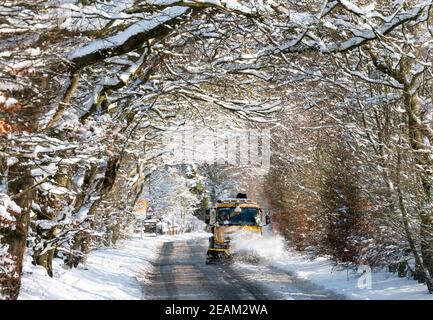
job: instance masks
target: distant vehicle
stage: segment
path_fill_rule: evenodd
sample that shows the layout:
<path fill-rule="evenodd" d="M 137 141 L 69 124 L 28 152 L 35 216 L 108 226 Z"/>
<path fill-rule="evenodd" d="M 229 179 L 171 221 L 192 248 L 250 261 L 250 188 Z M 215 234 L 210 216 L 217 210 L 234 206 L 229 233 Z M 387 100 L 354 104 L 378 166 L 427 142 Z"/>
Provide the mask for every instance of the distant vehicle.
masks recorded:
<path fill-rule="evenodd" d="M 270 223 L 270 218 L 269 213 L 264 211 L 257 202 L 247 198 L 245 194 L 238 194 L 236 198 L 232 198 L 219 200 L 212 208 L 207 211 L 206 222 L 211 228 L 212 235 L 209 239 L 209 246 L 207 252 L 206 263 L 223 262 L 230 261 L 232 257 L 231 246 L 232 235 L 243 233 L 248 234 L 262 235 L 262 227 Z"/>

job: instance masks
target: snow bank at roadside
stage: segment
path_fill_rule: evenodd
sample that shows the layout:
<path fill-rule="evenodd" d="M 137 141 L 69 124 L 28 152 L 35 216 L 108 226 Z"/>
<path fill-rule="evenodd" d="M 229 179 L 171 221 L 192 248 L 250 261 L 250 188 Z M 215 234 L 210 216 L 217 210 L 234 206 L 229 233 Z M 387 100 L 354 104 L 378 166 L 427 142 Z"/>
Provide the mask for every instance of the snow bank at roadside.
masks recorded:
<path fill-rule="evenodd" d="M 386 270 L 375 270 L 371 272 L 368 267 L 360 267 L 358 272 L 344 268 L 335 267 L 328 257 L 320 257 L 313 259 L 307 255 L 294 250 L 286 248 L 283 237 L 269 231 L 265 233 L 263 238 L 252 241 L 244 241 L 240 240 L 235 246 L 238 251 L 247 250 L 252 251 L 262 259 L 262 263 L 269 265 L 277 269 L 288 272 L 301 279 L 307 280 L 328 290 L 331 290 L 350 299 L 412 299 L 433 300 L 433 295 L 428 294 L 426 286 L 418 283 L 412 279 L 400 278 L 395 274 L 391 273 Z M 366 273 L 362 273 L 365 269 Z"/>
<path fill-rule="evenodd" d="M 146 280 L 146 275 L 152 268 L 152 263 L 158 259 L 159 249 L 165 241 L 173 241 L 204 237 L 205 233 L 196 232 L 172 236 L 145 236 L 135 235 L 131 239 L 119 241 L 118 245 L 114 248 L 101 248 L 93 251 L 88 255 L 86 263 L 74 269 L 65 268 L 61 260 L 55 259 L 53 263 L 54 277 L 50 278 L 43 267 L 32 265 L 28 256 L 26 260 L 23 273 L 21 292 L 18 299 L 27 300 L 37 299 L 54 300 L 60 299 L 73 300 L 105 300 L 126 299 L 130 300 L 141 299 L 143 295 L 143 284 Z"/>
<path fill-rule="evenodd" d="M 433 295 L 428 294 L 426 286 L 418 283 L 412 279 L 400 278 L 386 270 L 376 270 L 370 273 L 368 268 L 365 273 L 334 267 L 331 261 L 325 257 L 320 257 L 312 260 L 300 253 L 293 250 L 290 250 L 283 259 L 276 260 L 271 262 L 272 266 L 290 272 L 299 278 L 308 280 L 329 290 L 332 290 L 350 299 L 363 300 L 375 299 L 382 300 L 395 300 L 408 299 L 433 300 Z"/>

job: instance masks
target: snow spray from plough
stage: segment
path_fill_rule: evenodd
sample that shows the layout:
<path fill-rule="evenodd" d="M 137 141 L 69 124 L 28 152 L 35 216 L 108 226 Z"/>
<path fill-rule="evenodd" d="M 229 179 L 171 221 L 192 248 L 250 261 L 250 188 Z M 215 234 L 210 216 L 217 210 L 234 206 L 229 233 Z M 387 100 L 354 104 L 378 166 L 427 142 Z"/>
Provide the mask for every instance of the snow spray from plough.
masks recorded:
<path fill-rule="evenodd" d="M 255 251 L 250 249 L 254 247 L 247 245 L 259 241 L 263 235 L 263 227 L 270 223 L 270 219 L 269 212 L 261 208 L 257 202 L 247 198 L 245 194 L 240 193 L 234 198 L 218 200 L 216 204 L 209 210 L 206 220 L 211 229 L 212 235 L 209 239 L 209 245 L 206 260 L 206 264 L 215 263 L 225 263 L 233 261 L 234 258 L 253 260 L 259 259 Z"/>

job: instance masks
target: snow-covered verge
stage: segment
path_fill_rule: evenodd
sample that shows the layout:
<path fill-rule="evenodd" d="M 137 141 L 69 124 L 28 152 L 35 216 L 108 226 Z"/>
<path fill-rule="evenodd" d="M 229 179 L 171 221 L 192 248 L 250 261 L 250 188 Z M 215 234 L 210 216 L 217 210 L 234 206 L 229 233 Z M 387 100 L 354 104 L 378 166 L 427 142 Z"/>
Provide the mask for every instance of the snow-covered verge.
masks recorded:
<path fill-rule="evenodd" d="M 55 259 L 53 263 L 54 275 L 51 279 L 43 267 L 31 265 L 29 257 L 26 258 L 19 299 L 25 300 L 38 299 L 55 300 L 59 299 L 74 300 L 83 300 L 88 299 L 97 300 L 101 299 L 106 300 L 126 299 L 130 300 L 141 299 L 143 294 L 143 284 L 146 280 L 146 273 L 152 269 L 152 263 L 157 260 L 160 246 L 167 240 L 173 241 L 203 237 L 203 233 L 196 232 L 172 236 L 146 236 L 134 235 L 131 239 L 119 241 L 117 246 L 113 248 L 101 248 L 93 251 L 88 255 L 86 263 L 75 269 L 65 268 L 61 260 Z"/>
<path fill-rule="evenodd" d="M 387 300 L 410 299 L 429 300 L 433 300 L 433 295 L 429 294 L 427 290 L 426 285 L 418 283 L 412 279 L 400 278 L 395 274 L 389 272 L 385 269 L 372 271 L 366 266 L 359 267 L 357 271 L 341 267 L 336 267 L 328 257 L 322 257 L 312 258 L 308 255 L 285 247 L 283 237 L 276 234 L 265 234 L 264 238 L 253 242 L 249 241 L 238 241 L 237 248 L 238 251 L 246 250 L 253 251 L 262 258 L 262 263 L 269 265 L 275 268 L 289 273 L 300 279 L 309 281 L 314 284 L 335 292 L 349 299 L 366 300 L 370 299 Z"/>
<path fill-rule="evenodd" d="M 429 294 L 425 284 L 420 284 L 411 279 L 404 278 L 400 278 L 395 274 L 391 273 L 384 269 L 380 270 L 374 270 L 370 272 L 368 267 L 361 266 L 357 272 L 353 270 L 345 268 L 337 268 L 333 264 L 327 257 L 320 257 L 313 259 L 291 249 L 282 260 L 272 261 L 272 266 L 291 273 L 295 276 L 302 279 L 310 281 L 326 289 L 334 291 L 340 295 L 344 295 L 347 299 L 366 300 L 400 300 L 404 299 L 417 300 L 433 300 L 433 295 Z"/>

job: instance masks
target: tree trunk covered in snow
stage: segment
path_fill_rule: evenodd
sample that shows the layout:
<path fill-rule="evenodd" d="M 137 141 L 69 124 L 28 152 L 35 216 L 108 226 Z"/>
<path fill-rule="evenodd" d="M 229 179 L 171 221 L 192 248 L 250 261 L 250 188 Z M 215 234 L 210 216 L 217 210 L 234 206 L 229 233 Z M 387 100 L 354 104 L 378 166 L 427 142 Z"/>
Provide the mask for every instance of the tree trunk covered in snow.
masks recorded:
<path fill-rule="evenodd" d="M 410 219 L 407 210 L 402 190 L 401 189 L 400 175 L 401 175 L 400 169 L 401 161 L 401 153 L 399 150 L 398 153 L 396 179 L 396 189 L 398 196 L 398 202 L 400 211 L 402 216 L 402 220 L 404 228 L 407 241 L 414 256 L 415 262 L 414 279 L 422 282 L 427 281 L 427 283 L 429 290 L 431 285 L 429 281 L 429 272 L 423 263 L 422 257 L 419 253 L 416 242 L 413 235 L 410 224 Z"/>
<path fill-rule="evenodd" d="M 407 75 L 412 73 L 411 64 L 408 57 L 404 57 L 401 61 L 400 70 L 400 79 L 403 79 L 404 86 L 403 91 L 404 103 L 408 117 L 408 129 L 411 146 L 415 153 L 416 164 L 419 169 L 417 171 L 423 192 L 423 196 L 419 210 L 422 263 L 421 267 L 424 271 L 425 280 L 429 290 L 433 294 L 433 284 L 432 280 L 433 270 L 433 231 L 432 208 L 433 204 L 432 193 L 432 163 L 426 143 L 430 145 L 433 141 L 431 132 L 422 121 L 421 108 L 418 93 L 419 87 L 418 76 L 413 76 L 411 80 L 407 80 Z"/>
<path fill-rule="evenodd" d="M 9 244 L 9 253 L 15 258 L 16 272 L 20 275 L 22 270 L 28 232 L 31 206 L 34 198 L 34 191 L 32 188 L 34 184 L 34 180 L 30 172 L 30 168 L 25 164 L 28 159 L 20 158 L 19 162 L 9 167 L 8 174 L 8 190 L 14 200 L 21 208 L 21 213 L 15 215 L 16 223 L 14 229 L 8 229 L 4 236 L 5 243 Z M 11 299 L 16 299 L 19 293 L 21 277 L 19 276 L 9 281 L 7 290 Z"/>
<path fill-rule="evenodd" d="M 431 162 L 429 159 L 429 155 L 425 153 L 426 149 L 425 140 L 429 138 L 422 133 L 420 126 L 421 116 L 419 99 L 416 93 L 412 93 L 413 88 L 408 84 L 404 90 L 404 99 L 409 118 L 408 122 L 410 139 L 413 150 L 416 152 L 416 164 L 424 169 L 419 173 L 419 177 L 422 188 L 424 194 L 419 212 L 420 218 L 420 232 L 421 244 L 422 264 L 421 268 L 426 271 L 425 278 L 430 291 L 433 292 L 433 286 L 431 274 L 433 276 L 433 239 L 432 232 L 433 228 L 432 213 L 432 203 L 431 186 L 432 182 L 431 169 Z"/>

